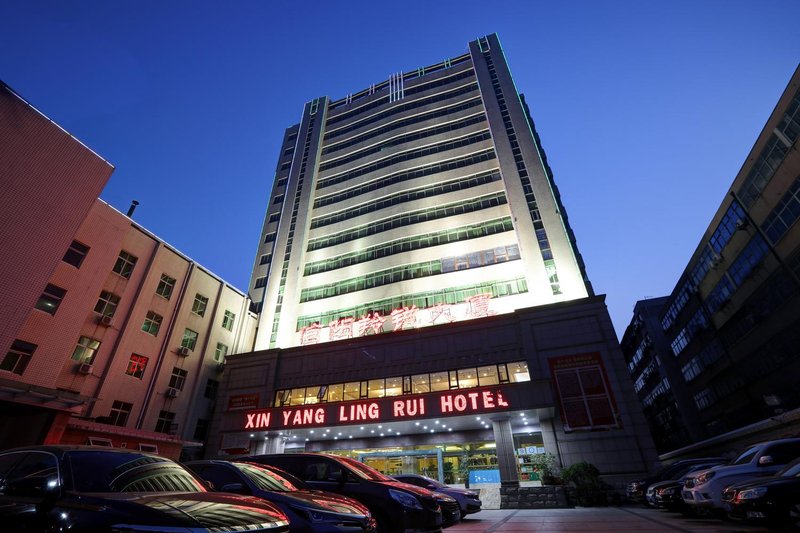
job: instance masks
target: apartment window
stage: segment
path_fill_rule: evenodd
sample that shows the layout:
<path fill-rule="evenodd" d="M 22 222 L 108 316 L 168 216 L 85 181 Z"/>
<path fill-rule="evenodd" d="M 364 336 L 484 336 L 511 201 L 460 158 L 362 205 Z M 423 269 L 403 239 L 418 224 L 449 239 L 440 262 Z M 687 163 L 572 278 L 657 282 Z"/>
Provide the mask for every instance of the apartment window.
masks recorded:
<path fill-rule="evenodd" d="M 198 419 L 193 437 L 197 441 L 201 442 L 205 441 L 210 423 L 208 419 Z"/>
<path fill-rule="evenodd" d="M 261 265 L 268 264 L 271 260 L 272 255 L 270 254 L 265 254 L 260 257 L 259 265 L 260 264 Z"/>
<path fill-rule="evenodd" d="M 192 308 L 192 313 L 198 316 L 203 317 L 205 313 L 207 306 L 208 302 L 208 298 L 201 295 L 202 294 L 197 293 L 194 300 Z"/>
<path fill-rule="evenodd" d="M 208 379 L 205 389 L 204 396 L 210 399 L 216 399 L 217 394 L 219 386 L 219 381 L 212 379 Z"/>
<path fill-rule="evenodd" d="M 80 268 L 81 265 L 89 250 L 89 247 L 77 241 L 73 241 L 64 256 L 63 261 L 76 267 L 76 268 Z"/>
<path fill-rule="evenodd" d="M 131 254 L 123 250 L 120 254 L 112 270 L 114 272 L 127 279 L 129 279 L 137 260 L 137 258 Z"/>
<path fill-rule="evenodd" d="M 265 236 L 264 244 L 269 243 L 274 241 L 276 237 L 276 233 L 270 233 Z"/>
<path fill-rule="evenodd" d="M 214 356 L 214 360 L 218 362 L 222 362 L 227 354 L 229 349 L 227 345 L 218 342 L 216 348 Z"/>
<path fill-rule="evenodd" d="M 269 219 L 269 223 L 277 222 L 280 218 L 280 214 L 279 212 L 271 215 Z"/>
<path fill-rule="evenodd" d="M 94 311 L 102 316 L 113 317 L 116 311 L 117 306 L 120 300 L 120 297 L 108 291 L 102 290 Z"/>
<path fill-rule="evenodd" d="M 78 342 L 72 355 L 73 360 L 83 363 L 92 364 L 100 345 L 100 341 L 86 336 L 80 336 Z"/>
<path fill-rule="evenodd" d="M 154 336 L 157 336 L 163 319 L 163 317 L 151 311 L 147 311 L 146 317 L 142 326 L 142 331 L 146 332 Z"/>
<path fill-rule="evenodd" d="M 165 298 L 170 299 L 176 280 L 165 274 L 162 274 L 156 290 L 156 294 Z"/>
<path fill-rule="evenodd" d="M 174 388 L 179 390 L 183 390 L 185 383 L 187 375 L 187 371 L 176 367 L 174 367 L 169 381 L 169 387 Z"/>
<path fill-rule="evenodd" d="M 190 329 L 186 328 L 184 332 L 183 338 L 181 342 L 181 346 L 189 349 L 194 351 L 198 337 L 198 333 Z"/>
<path fill-rule="evenodd" d="M 222 327 L 228 331 L 232 331 L 235 319 L 235 314 L 231 312 L 226 310 L 224 313 L 224 315 L 222 323 Z"/>
<path fill-rule="evenodd" d="M 66 290 L 51 284 L 47 284 L 46 288 L 38 300 L 35 306 L 38 309 L 48 313 L 54 316 L 66 293 Z"/>
<path fill-rule="evenodd" d="M 256 279 L 255 284 L 255 288 L 261 288 L 267 285 L 267 278 L 265 277 L 260 277 Z"/>
<path fill-rule="evenodd" d="M 161 410 L 155 427 L 155 431 L 161 433 L 170 434 L 174 434 L 175 432 L 173 429 L 173 421 L 175 418 L 175 413 L 167 411 Z"/>
<path fill-rule="evenodd" d="M 23 374 L 31 359 L 37 345 L 19 340 L 15 340 L 0 365 L 0 369 L 20 375 Z"/>
<path fill-rule="evenodd" d="M 125 374 L 139 379 L 142 379 L 147 365 L 150 358 L 135 354 L 131 354 L 128 366 L 126 370 Z"/>
<path fill-rule="evenodd" d="M 114 401 L 109 416 L 109 424 L 122 427 L 126 426 L 129 417 L 132 410 L 133 405 L 130 403 L 119 401 Z"/>

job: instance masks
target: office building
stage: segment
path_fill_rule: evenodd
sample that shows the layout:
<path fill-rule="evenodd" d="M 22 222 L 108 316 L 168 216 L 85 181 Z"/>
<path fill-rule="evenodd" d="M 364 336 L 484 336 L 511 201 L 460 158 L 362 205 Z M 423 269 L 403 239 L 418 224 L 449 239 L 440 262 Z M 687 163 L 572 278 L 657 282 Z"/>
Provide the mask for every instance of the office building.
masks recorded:
<path fill-rule="evenodd" d="M 260 318 L 255 352 L 230 357 L 207 449 L 224 455 L 297 450 L 333 451 L 360 458 L 388 473 L 418 471 L 448 480 L 512 484 L 536 479 L 531 457 L 548 451 L 564 466 L 583 460 L 596 464 L 611 483 L 641 474 L 655 459 L 655 452 L 628 377 L 602 296 L 594 295 L 526 102 L 516 89 L 496 35 L 470 42 L 467 54 L 400 74 L 337 101 L 322 97 L 305 104 L 301 123 L 286 130 L 249 289 Z"/>
<path fill-rule="evenodd" d="M 678 418 L 685 429 L 665 439 L 655 438 L 665 457 L 734 451 L 752 442 L 800 432 L 800 396 L 796 376 L 800 375 L 800 258 L 800 163 L 796 142 L 800 132 L 800 72 L 798 68 L 785 89 L 674 288 L 660 310 L 651 307 L 646 315 L 657 313 L 658 321 L 642 320 L 640 301 L 622 342 L 633 379 L 642 386 L 639 390 L 651 427 L 662 427 Z"/>

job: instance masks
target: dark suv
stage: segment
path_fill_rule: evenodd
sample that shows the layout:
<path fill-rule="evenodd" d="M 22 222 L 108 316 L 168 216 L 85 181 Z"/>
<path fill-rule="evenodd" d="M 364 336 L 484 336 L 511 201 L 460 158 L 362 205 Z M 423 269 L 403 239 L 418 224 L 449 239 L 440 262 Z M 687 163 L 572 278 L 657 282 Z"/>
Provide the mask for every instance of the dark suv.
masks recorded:
<path fill-rule="evenodd" d="M 275 466 L 295 475 L 316 489 L 338 493 L 355 499 L 366 505 L 376 520 L 378 533 L 439 533 L 442 527 L 442 513 L 433 494 L 428 490 L 399 482 L 357 461 L 343 457 L 324 454 L 299 453 L 294 454 L 260 455 L 243 458 L 240 460 Z"/>
<path fill-rule="evenodd" d="M 83 447 L 36 446 L 0 452 L 0 530 L 16 532 L 40 532 L 49 531 L 90 532 L 183 531 L 224 533 L 237 531 L 287 533 L 289 529 L 287 515 L 271 504 L 254 498 L 231 494 L 207 492 L 202 482 L 181 466 L 166 458 L 139 452 Z"/>

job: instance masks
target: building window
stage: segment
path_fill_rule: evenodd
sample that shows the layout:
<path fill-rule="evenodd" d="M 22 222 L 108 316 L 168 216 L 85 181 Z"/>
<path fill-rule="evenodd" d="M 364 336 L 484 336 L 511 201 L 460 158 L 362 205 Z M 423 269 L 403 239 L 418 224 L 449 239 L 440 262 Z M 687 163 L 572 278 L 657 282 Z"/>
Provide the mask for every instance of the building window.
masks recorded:
<path fill-rule="evenodd" d="M 232 331 L 235 319 L 235 314 L 231 312 L 226 310 L 224 313 L 224 315 L 222 323 L 222 327 L 228 331 Z"/>
<path fill-rule="evenodd" d="M 193 437 L 195 441 L 204 442 L 206 438 L 209 426 L 209 419 L 198 419 Z"/>
<path fill-rule="evenodd" d="M 163 319 L 163 317 L 151 311 L 147 311 L 146 317 L 142 326 L 142 330 L 154 336 L 157 336 Z"/>
<path fill-rule="evenodd" d="M 101 343 L 97 340 L 86 336 L 81 336 L 72 355 L 73 360 L 83 363 L 92 364 Z"/>
<path fill-rule="evenodd" d="M 179 390 L 183 390 L 185 383 L 187 375 L 187 371 L 176 367 L 174 367 L 169 381 L 169 387 L 174 388 Z"/>
<path fill-rule="evenodd" d="M 37 345 L 19 340 L 15 340 L 0 365 L 0 369 L 20 375 L 23 374 L 31 359 Z"/>
<path fill-rule="evenodd" d="M 63 261 L 76 267 L 76 268 L 80 268 L 81 265 L 89 250 L 89 247 L 77 241 L 73 241 L 64 256 Z"/>
<path fill-rule="evenodd" d="M 115 314 L 117 306 L 120 300 L 120 297 L 108 291 L 103 290 L 94 309 L 95 312 L 103 316 L 111 317 Z"/>
<path fill-rule="evenodd" d="M 218 362 L 222 362 L 227 354 L 229 349 L 227 345 L 218 342 L 215 351 L 214 360 Z"/>
<path fill-rule="evenodd" d="M 208 298 L 201 295 L 202 294 L 197 293 L 194 300 L 192 308 L 192 313 L 201 317 L 203 317 L 205 313 L 207 306 L 208 302 Z"/>
<path fill-rule="evenodd" d="M 126 370 L 126 375 L 132 376 L 141 380 L 143 377 L 149 358 L 147 357 L 135 354 L 132 354 L 130 358 L 128 366 Z"/>
<path fill-rule="evenodd" d="M 114 401 L 109 416 L 109 424 L 122 427 L 126 426 L 130 414 L 132 410 L 133 405 L 130 403 L 119 401 Z"/>
<path fill-rule="evenodd" d="M 255 288 L 261 288 L 267 285 L 267 278 L 265 277 L 260 277 L 256 279 L 255 284 Z"/>
<path fill-rule="evenodd" d="M 259 264 L 261 265 L 268 264 L 271 260 L 272 255 L 270 254 L 265 254 L 260 257 L 260 261 Z"/>
<path fill-rule="evenodd" d="M 198 333 L 190 329 L 186 328 L 184 332 L 183 338 L 181 342 L 181 346 L 189 349 L 194 351 L 198 337 Z"/>
<path fill-rule="evenodd" d="M 162 274 L 156 290 L 156 294 L 165 298 L 170 299 L 176 280 L 165 274 Z"/>
<path fill-rule="evenodd" d="M 38 309 L 48 313 L 54 316 L 67 291 L 66 290 L 51 284 L 47 284 L 46 288 L 38 300 L 35 306 Z"/>
<path fill-rule="evenodd" d="M 278 221 L 280 218 L 280 212 L 279 212 L 271 215 L 269 219 L 269 223 L 273 223 Z"/>
<path fill-rule="evenodd" d="M 217 394 L 219 387 L 219 381 L 212 379 L 208 379 L 205 390 L 204 395 L 207 398 L 212 399 L 216 399 Z"/>
<path fill-rule="evenodd" d="M 276 237 L 276 233 L 270 233 L 265 236 L 264 244 L 269 243 L 274 241 Z"/>
<path fill-rule="evenodd" d="M 114 272 L 127 279 L 129 279 L 138 258 L 123 250 L 120 254 L 112 270 Z"/>
<path fill-rule="evenodd" d="M 175 434 L 177 429 L 178 428 L 173 427 L 173 421 L 175 417 L 175 413 L 163 410 L 159 412 L 159 416 L 155 427 L 155 431 L 160 433 L 171 434 Z"/>

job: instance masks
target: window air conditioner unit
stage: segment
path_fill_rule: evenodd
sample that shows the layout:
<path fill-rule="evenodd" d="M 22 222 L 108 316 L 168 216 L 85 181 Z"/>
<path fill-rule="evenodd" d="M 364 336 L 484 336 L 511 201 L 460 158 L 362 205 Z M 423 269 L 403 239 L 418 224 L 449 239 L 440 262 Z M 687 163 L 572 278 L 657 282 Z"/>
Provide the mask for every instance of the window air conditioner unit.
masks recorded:
<path fill-rule="evenodd" d="M 107 315 L 102 315 L 98 317 L 98 323 L 105 326 L 110 326 L 112 323 L 112 317 Z"/>
<path fill-rule="evenodd" d="M 93 365 L 88 363 L 82 363 L 78 368 L 78 372 L 82 374 L 90 374 L 92 373 Z"/>
<path fill-rule="evenodd" d="M 180 395 L 179 394 L 180 391 L 176 388 L 170 387 L 172 388 L 168 388 L 166 392 L 166 396 L 169 398 L 176 398 Z"/>
<path fill-rule="evenodd" d="M 177 348 L 177 353 L 182 356 L 188 356 L 191 352 L 192 351 L 188 348 L 183 346 L 181 346 Z"/>

